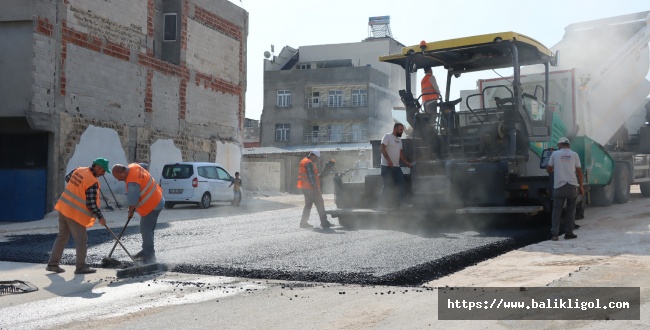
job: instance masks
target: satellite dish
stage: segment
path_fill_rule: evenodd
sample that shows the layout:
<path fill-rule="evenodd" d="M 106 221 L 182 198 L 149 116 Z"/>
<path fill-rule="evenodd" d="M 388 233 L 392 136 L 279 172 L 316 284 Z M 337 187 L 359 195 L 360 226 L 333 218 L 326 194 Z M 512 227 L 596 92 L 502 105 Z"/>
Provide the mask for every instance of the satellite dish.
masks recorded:
<path fill-rule="evenodd" d="M 268 59 L 269 58 L 271 57 L 271 53 L 269 51 L 265 51 L 264 53 L 264 57 Z"/>

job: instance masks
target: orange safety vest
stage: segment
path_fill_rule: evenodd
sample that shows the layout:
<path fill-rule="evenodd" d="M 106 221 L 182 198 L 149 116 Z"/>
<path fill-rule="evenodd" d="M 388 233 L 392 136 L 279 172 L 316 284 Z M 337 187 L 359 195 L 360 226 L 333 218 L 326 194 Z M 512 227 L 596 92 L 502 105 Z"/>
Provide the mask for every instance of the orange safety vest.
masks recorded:
<path fill-rule="evenodd" d="M 66 185 L 62 194 L 54 209 L 58 210 L 63 215 L 77 222 L 81 225 L 88 228 L 93 226 L 96 218 L 94 214 L 90 211 L 86 205 L 86 190 L 96 183 L 99 188 L 99 182 L 89 167 L 80 167 L 74 170 L 70 179 Z M 96 197 L 96 204 L 99 209 L 100 207 L 99 193 Z"/>
<path fill-rule="evenodd" d="M 138 203 L 136 206 L 136 210 L 140 216 L 145 216 L 155 209 L 162 199 L 162 188 L 156 183 L 147 170 L 143 169 L 139 164 L 133 163 L 128 165 L 129 170 L 125 181 L 128 193 L 128 183 L 132 182 L 140 185 L 140 195 Z"/>
<path fill-rule="evenodd" d="M 421 81 L 421 91 L 422 95 L 421 99 L 423 104 L 429 101 L 433 100 L 437 100 L 439 99 L 439 95 L 435 90 L 432 84 L 431 83 L 430 78 L 433 76 L 432 73 L 427 73 Z M 433 93 L 434 94 L 429 94 L 429 93 Z"/>
<path fill-rule="evenodd" d="M 309 163 L 313 163 L 309 157 L 305 157 L 300 163 L 298 179 L 297 186 L 298 189 L 314 189 L 309 180 L 308 173 L 307 175 L 306 165 Z M 315 163 L 314 166 L 314 174 L 318 189 L 320 190 L 320 183 L 318 169 Z"/>

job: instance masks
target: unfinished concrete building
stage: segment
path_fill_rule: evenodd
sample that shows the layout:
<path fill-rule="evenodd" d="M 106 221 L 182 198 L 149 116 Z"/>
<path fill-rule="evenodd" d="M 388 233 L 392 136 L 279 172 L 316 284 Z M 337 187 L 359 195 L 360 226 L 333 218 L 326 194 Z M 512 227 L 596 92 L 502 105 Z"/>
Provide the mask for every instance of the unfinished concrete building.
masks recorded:
<path fill-rule="evenodd" d="M 280 53 L 265 60 L 264 75 L 264 101 L 261 119 L 261 145 L 284 148 L 297 146 L 367 142 L 372 139 L 378 139 L 393 128 L 392 111 L 395 106 L 401 105 L 398 94 L 398 90 L 405 88 L 405 74 L 403 69 L 377 61 L 379 56 L 398 52 L 404 47 L 390 36 L 379 38 L 370 38 L 354 43 L 302 46 L 298 49 L 287 46 L 282 49 Z"/>
<path fill-rule="evenodd" d="M 217 161 L 232 171 L 238 170 L 241 154 L 246 85 L 246 49 L 248 30 L 248 12 L 226 0 L 137 0 L 129 1 L 107 0 L 3 0 L 0 21 L 0 151 L 3 155 L 0 168 L 0 207 L 4 207 L 0 221 L 38 220 L 54 206 L 64 186 L 64 174 L 78 166 L 89 166 L 95 157 L 107 157 L 111 163 L 148 162 L 156 180 L 160 175 L 158 171 L 165 162 L 186 161 Z M 123 185 L 108 174 L 106 183 L 100 178 L 103 191 L 108 183 L 117 194 Z"/>

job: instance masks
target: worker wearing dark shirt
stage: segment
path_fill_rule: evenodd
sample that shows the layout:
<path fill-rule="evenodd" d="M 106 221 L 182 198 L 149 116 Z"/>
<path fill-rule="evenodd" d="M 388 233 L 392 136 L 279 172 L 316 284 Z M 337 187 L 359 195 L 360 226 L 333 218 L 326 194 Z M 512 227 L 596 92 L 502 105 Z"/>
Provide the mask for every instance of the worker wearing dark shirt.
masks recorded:
<path fill-rule="evenodd" d="M 59 229 L 46 270 L 58 273 L 65 271 L 59 264 L 70 236 L 72 235 L 76 248 L 76 267 L 75 274 L 85 274 L 97 272 L 89 267 L 85 263 L 87 252 L 87 228 L 92 227 L 96 218 L 102 226 L 106 226 L 106 222 L 100 210 L 100 202 L 97 192 L 100 187 L 97 177 L 102 176 L 106 172 L 110 173 L 107 160 L 103 158 L 97 158 L 90 167 L 79 167 L 71 171 L 65 178 L 67 184 L 55 208 L 59 213 Z"/>

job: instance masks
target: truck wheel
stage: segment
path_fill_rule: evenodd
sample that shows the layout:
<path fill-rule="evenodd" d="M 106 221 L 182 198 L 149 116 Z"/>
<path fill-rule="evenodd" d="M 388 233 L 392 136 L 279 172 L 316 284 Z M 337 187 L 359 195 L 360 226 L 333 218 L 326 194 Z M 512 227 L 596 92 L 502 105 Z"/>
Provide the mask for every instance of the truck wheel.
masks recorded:
<path fill-rule="evenodd" d="M 639 184 L 640 186 L 641 195 L 644 197 L 650 197 L 650 182 L 643 182 Z"/>
<path fill-rule="evenodd" d="M 615 163 L 614 182 L 614 202 L 618 204 L 623 204 L 628 202 L 630 198 L 630 176 L 628 168 L 624 164 L 620 163 Z"/>
<path fill-rule="evenodd" d="M 168 209 L 172 209 L 175 205 L 175 203 L 171 202 L 165 202 L 164 205 L 164 207 Z"/>
<path fill-rule="evenodd" d="M 590 191 L 591 203 L 595 206 L 600 206 L 602 207 L 609 206 L 613 203 L 614 197 L 614 183 L 612 182 L 611 184 L 604 186 L 591 186 Z"/>

